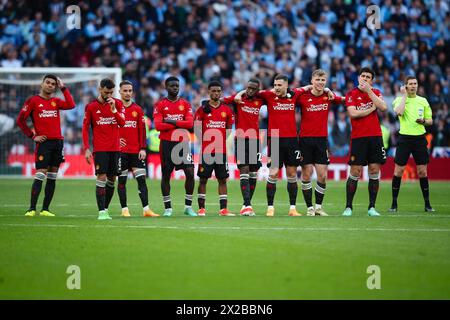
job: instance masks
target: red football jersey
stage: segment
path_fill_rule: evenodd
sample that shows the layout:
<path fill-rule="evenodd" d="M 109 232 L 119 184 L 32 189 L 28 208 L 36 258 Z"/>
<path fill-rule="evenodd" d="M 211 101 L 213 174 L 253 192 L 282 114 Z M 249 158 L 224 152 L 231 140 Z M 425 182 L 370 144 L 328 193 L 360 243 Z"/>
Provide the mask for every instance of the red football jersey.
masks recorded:
<path fill-rule="evenodd" d="M 351 137 L 352 139 L 357 138 L 371 136 L 382 136 L 381 129 L 376 109 L 373 112 L 366 116 L 361 118 L 351 119 L 351 127 L 352 125 Z M 358 110 L 365 110 L 372 107 L 373 103 L 368 94 L 362 91 L 358 88 L 354 88 L 346 94 L 346 108 L 354 107 Z M 380 91 L 376 89 L 371 90 L 379 97 L 383 97 Z"/>
<path fill-rule="evenodd" d="M 172 101 L 167 98 L 164 98 L 156 103 L 154 107 L 154 121 L 156 130 L 160 131 L 160 140 L 173 141 L 180 141 L 188 139 L 189 134 L 187 130 L 193 128 L 193 118 L 192 109 L 190 103 L 182 98 L 178 98 L 176 101 Z M 176 120 L 176 126 L 169 123 L 164 123 L 164 120 Z"/>
<path fill-rule="evenodd" d="M 226 147 L 227 129 L 231 129 L 234 120 L 232 111 L 228 106 L 221 104 L 216 108 L 211 105 L 211 113 L 208 114 L 204 113 L 203 108 L 199 107 L 195 114 L 195 121 L 201 121 L 202 131 L 202 153 L 207 154 L 222 154 L 220 153 L 226 154 Z"/>
<path fill-rule="evenodd" d="M 240 138 L 244 138 L 259 139 L 259 114 L 261 106 L 264 105 L 264 100 L 256 97 L 250 98 L 245 94 L 243 94 L 242 99 L 242 103 L 236 104 L 234 101 L 235 95 L 228 97 L 223 98 L 224 103 L 229 104 L 233 104 L 235 107 L 235 119 L 236 137 Z"/>
<path fill-rule="evenodd" d="M 133 102 L 129 107 L 124 106 L 124 112 L 125 122 L 124 126 L 119 128 L 120 135 L 120 139 L 124 140 L 126 145 L 124 147 L 120 146 L 120 151 L 123 153 L 138 153 L 142 149 L 146 149 L 146 135 L 144 113 L 141 107 L 137 104 Z"/>
<path fill-rule="evenodd" d="M 34 126 L 35 135 L 39 136 L 42 135 L 46 136 L 50 141 L 55 139 L 62 140 L 63 138 L 61 131 L 60 115 L 59 110 L 69 110 L 75 108 L 75 103 L 69 89 L 65 88 L 63 92 L 65 100 L 54 97 L 46 99 L 38 95 L 30 97 L 25 103 L 17 118 L 17 124 L 24 133 L 27 136 L 31 138 L 34 136 L 33 132 L 28 126 L 26 122 L 27 119 L 30 115 Z"/>
<path fill-rule="evenodd" d="M 328 116 L 330 108 L 333 103 L 341 103 L 342 99 L 340 96 L 335 96 L 334 100 L 329 100 L 327 93 L 324 93 L 316 97 L 311 91 L 307 91 L 299 96 L 297 103 L 301 106 L 301 119 L 299 137 L 328 137 Z"/>
<path fill-rule="evenodd" d="M 121 100 L 115 98 L 115 103 L 117 111 L 116 113 L 112 113 L 110 105 L 106 102 L 102 104 L 97 99 L 86 105 L 82 131 L 84 151 L 85 150 L 90 148 L 89 139 L 89 130 L 92 126 L 93 138 L 93 152 L 103 151 L 107 152 L 120 151 L 119 136 L 119 128 L 125 124 L 125 119 L 123 114 L 124 110 Z"/>
<path fill-rule="evenodd" d="M 297 127 L 295 115 L 296 113 L 295 107 L 299 95 L 305 92 L 303 89 L 294 89 L 294 94 L 290 97 L 285 97 L 281 98 L 277 97 L 275 93 L 269 90 L 263 90 L 258 93 L 258 97 L 264 99 L 268 109 L 268 136 L 273 137 L 297 137 Z"/>

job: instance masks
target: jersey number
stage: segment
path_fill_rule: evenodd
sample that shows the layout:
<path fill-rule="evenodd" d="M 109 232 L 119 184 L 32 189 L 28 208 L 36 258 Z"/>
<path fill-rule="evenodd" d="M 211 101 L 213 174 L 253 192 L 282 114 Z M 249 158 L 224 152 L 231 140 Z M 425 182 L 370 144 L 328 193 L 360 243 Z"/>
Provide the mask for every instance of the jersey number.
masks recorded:
<path fill-rule="evenodd" d="M 260 163 L 262 160 L 262 154 L 261 153 L 257 153 L 257 159 Z"/>

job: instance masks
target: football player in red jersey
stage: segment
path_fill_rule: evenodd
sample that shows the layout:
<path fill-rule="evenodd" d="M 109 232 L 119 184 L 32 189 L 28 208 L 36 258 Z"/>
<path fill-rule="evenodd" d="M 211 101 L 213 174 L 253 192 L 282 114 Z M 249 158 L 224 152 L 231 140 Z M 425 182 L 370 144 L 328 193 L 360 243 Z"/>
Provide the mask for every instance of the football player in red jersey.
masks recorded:
<path fill-rule="evenodd" d="M 146 183 L 146 137 L 144 113 L 141 107 L 132 100 L 133 94 L 133 84 L 129 81 L 125 80 L 120 83 L 119 87 L 119 91 L 124 108 L 125 125 L 120 128 L 120 153 L 119 164 L 118 193 L 123 217 L 130 217 L 130 213 L 127 205 L 126 184 L 129 170 L 131 170 L 138 183 L 139 196 L 142 204 L 144 217 L 155 217 L 159 216 L 150 209 L 148 203 L 148 191 Z"/>
<path fill-rule="evenodd" d="M 329 95 L 330 91 L 326 88 L 327 76 L 325 70 L 317 69 L 312 74 L 310 91 L 308 91 L 299 96 L 298 103 L 301 109 L 301 117 L 299 139 L 300 150 L 303 157 L 302 164 L 302 191 L 307 207 L 307 215 L 312 216 L 316 215 L 321 216 L 327 216 L 322 206 L 325 191 L 329 160 L 328 153 L 328 116 L 330 108 L 333 103 L 342 103 L 345 99 L 331 93 L 331 99 Z M 316 204 L 313 208 L 312 199 L 312 187 L 311 178 L 313 171 L 314 167 L 317 175 L 317 184 L 315 188 L 315 196 Z"/>
<path fill-rule="evenodd" d="M 362 167 L 368 165 L 369 182 L 368 186 L 369 192 L 369 199 L 368 216 L 377 216 L 381 215 L 375 209 L 375 203 L 379 187 L 380 167 L 386 160 L 386 155 L 383 144 L 381 128 L 376 110 L 385 111 L 387 106 L 379 90 L 372 88 L 372 85 L 375 74 L 371 68 L 365 66 L 359 71 L 358 86 L 347 93 L 346 98 L 346 105 L 348 113 L 351 119 L 351 127 L 352 125 L 351 137 L 350 160 L 349 158 L 350 172 L 346 186 L 346 208 L 343 213 L 344 216 L 351 216 L 353 198 L 357 188 L 357 183 L 361 173 Z"/>
<path fill-rule="evenodd" d="M 266 216 L 274 216 L 275 211 L 273 206 L 279 172 L 283 165 L 286 167 L 286 172 L 288 179 L 287 187 L 290 203 L 289 216 L 301 216 L 296 209 L 296 200 L 298 191 L 297 178 L 297 168 L 300 164 L 301 160 L 301 154 L 298 143 L 296 117 L 296 103 L 299 96 L 308 90 L 308 87 L 298 88 L 291 90 L 288 86 L 288 77 L 285 75 L 277 75 L 274 79 L 274 88 L 270 90 L 265 90 L 259 91 L 256 97 L 262 98 L 267 106 L 268 112 L 268 165 L 270 168 L 266 186 L 266 193 L 268 206 Z M 241 103 L 244 91 L 240 91 L 235 97 L 236 103 Z"/>
<path fill-rule="evenodd" d="M 105 78 L 100 81 L 99 92 L 99 96 L 93 101 L 86 105 L 82 129 L 83 143 L 87 163 L 91 165 L 92 155 L 89 140 L 89 130 L 92 129 L 93 141 L 93 150 L 96 178 L 96 196 L 99 213 L 98 220 L 107 220 L 111 219 L 108 212 L 108 207 L 114 193 L 115 180 L 118 173 L 118 163 L 120 151 L 119 136 L 119 127 L 124 126 L 125 122 L 123 105 L 121 101 L 112 97 L 115 88 L 115 84 L 111 79 Z"/>
<path fill-rule="evenodd" d="M 217 81 L 211 81 L 208 85 L 208 91 L 210 98 L 207 105 L 199 108 L 196 112 L 194 117 L 195 121 L 196 134 L 201 142 L 201 146 L 202 152 L 197 174 L 200 179 L 198 190 L 198 201 L 199 207 L 198 216 L 206 216 L 205 202 L 206 196 L 206 185 L 208 180 L 212 175 L 213 170 L 219 184 L 218 188 L 220 204 L 219 216 L 235 216 L 227 208 L 227 179 L 229 176 L 226 147 L 226 140 L 233 123 L 233 111 L 219 100 L 222 94 L 222 84 Z"/>
<path fill-rule="evenodd" d="M 192 209 L 192 200 L 195 182 L 194 177 L 194 171 L 193 158 L 190 149 L 189 130 L 193 128 L 193 118 L 192 109 L 190 103 L 179 96 L 179 79 L 172 76 L 165 79 L 165 86 L 168 94 L 167 97 L 157 102 L 154 109 L 154 121 L 156 130 L 160 131 L 160 138 L 161 142 L 160 147 L 161 169 L 162 174 L 161 185 L 161 189 L 165 210 L 163 215 L 168 217 L 172 215 L 172 210 L 170 192 L 170 178 L 173 170 L 183 170 L 186 178 L 185 185 L 185 205 L 184 214 L 190 216 L 197 216 L 196 212 Z"/>
<path fill-rule="evenodd" d="M 75 103 L 69 91 L 65 86 L 61 79 L 51 74 L 47 74 L 43 78 L 39 95 L 31 96 L 25 103 L 17 118 L 17 124 L 24 133 L 36 143 L 35 154 L 35 162 L 36 172 L 31 192 L 30 206 L 25 215 L 31 217 L 36 215 L 36 206 L 42 186 L 43 180 L 47 178 L 45 189 L 45 195 L 42 209 L 40 213 L 41 216 L 55 216 L 49 211 L 49 207 L 54 194 L 57 175 L 60 164 L 64 162 L 63 141 L 63 137 L 61 133 L 60 110 L 69 110 L 75 108 Z M 65 101 L 53 96 L 58 87 L 64 95 Z M 31 117 L 34 127 L 34 131 L 29 128 L 26 121 L 28 117 Z"/>
<path fill-rule="evenodd" d="M 253 78 L 248 81 L 245 92 L 241 98 L 241 104 L 234 101 L 236 95 L 224 98 L 222 102 L 233 106 L 235 115 L 235 125 L 236 129 L 235 138 L 235 157 L 238 168 L 240 172 L 240 185 L 243 198 L 243 206 L 240 212 L 241 216 L 254 216 L 255 214 L 251 205 L 251 200 L 255 190 L 258 173 L 258 170 L 261 166 L 261 154 L 259 150 L 259 113 L 261 106 L 265 103 L 263 99 L 256 96 L 259 90 L 260 82 L 257 78 Z"/>

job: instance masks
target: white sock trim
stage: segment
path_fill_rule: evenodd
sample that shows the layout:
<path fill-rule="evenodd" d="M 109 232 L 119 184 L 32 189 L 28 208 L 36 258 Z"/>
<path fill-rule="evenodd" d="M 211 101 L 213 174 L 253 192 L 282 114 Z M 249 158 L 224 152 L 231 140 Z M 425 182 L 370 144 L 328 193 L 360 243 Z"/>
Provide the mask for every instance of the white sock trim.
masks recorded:
<path fill-rule="evenodd" d="M 297 181 L 297 177 L 290 177 L 292 178 L 287 178 L 288 183 L 297 183 L 298 179 Z"/>
<path fill-rule="evenodd" d="M 267 178 L 267 183 L 274 184 L 276 184 L 278 179 L 276 178 L 274 179 L 270 177 Z"/>
<path fill-rule="evenodd" d="M 42 181 L 45 180 L 46 176 L 46 174 L 41 172 L 37 172 L 35 175 L 35 179 L 38 180 Z"/>
<path fill-rule="evenodd" d="M 106 187 L 106 181 L 98 180 L 96 180 L 96 186 L 99 187 L 104 187 L 102 188 Z"/>
<path fill-rule="evenodd" d="M 48 172 L 47 175 L 47 179 L 56 180 L 57 178 L 58 173 L 56 172 Z"/>
<path fill-rule="evenodd" d="M 307 190 L 312 189 L 312 182 L 310 181 L 302 181 L 301 186 L 302 186 L 302 190 Z"/>
<path fill-rule="evenodd" d="M 315 191 L 319 192 L 317 193 L 325 194 L 326 188 L 323 188 L 318 185 L 315 186 Z"/>
<path fill-rule="evenodd" d="M 368 175 L 369 179 L 374 180 L 378 180 L 380 177 L 380 172 L 376 173 L 378 174 L 370 174 Z"/>

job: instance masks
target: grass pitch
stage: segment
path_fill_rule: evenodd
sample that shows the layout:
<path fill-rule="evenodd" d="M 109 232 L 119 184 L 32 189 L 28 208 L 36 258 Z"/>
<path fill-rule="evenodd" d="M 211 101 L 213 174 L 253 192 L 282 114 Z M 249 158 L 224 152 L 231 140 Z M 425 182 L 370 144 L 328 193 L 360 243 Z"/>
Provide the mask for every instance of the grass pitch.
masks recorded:
<path fill-rule="evenodd" d="M 184 190 L 182 181 L 172 182 L 172 201 L 175 215 L 169 218 L 143 218 L 135 181 L 128 180 L 128 201 L 132 218 L 119 218 L 120 208 L 116 192 L 110 207 L 111 221 L 96 221 L 95 180 L 58 180 L 51 210 L 58 215 L 53 218 L 39 217 L 27 218 L 23 215 L 28 206 L 31 180 L 1 179 L 0 184 L 0 299 L 274 299 L 450 299 L 450 184 L 434 182 L 430 185 L 432 206 L 438 211 L 434 214 L 423 213 L 423 200 L 418 183 L 402 183 L 399 200 L 399 214 L 386 213 L 391 200 L 389 183 L 381 183 L 377 205 L 382 217 L 367 217 L 368 192 L 366 183 L 359 183 L 353 217 L 340 217 L 345 205 L 345 183 L 328 182 L 324 207 L 331 217 L 288 217 L 288 199 L 285 182 L 279 182 L 275 202 L 276 212 L 273 218 L 265 217 L 266 202 L 264 181 L 258 183 L 253 202 L 257 217 L 218 217 L 217 181 L 208 182 L 206 217 L 183 217 Z M 239 182 L 234 180 L 228 184 L 229 208 L 237 214 L 241 206 Z M 149 199 L 155 212 L 162 213 L 163 207 L 158 181 L 149 181 Z M 70 265 L 79 265 L 81 290 L 69 290 L 66 285 L 69 275 L 66 271 Z M 381 289 L 368 290 L 367 281 L 371 274 L 366 271 L 370 265 L 379 266 Z M 300 189 L 297 208 L 304 213 L 306 209 Z M 43 198 L 43 188 L 38 205 L 40 210 Z M 194 195 L 194 209 L 198 208 Z"/>

